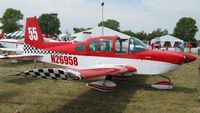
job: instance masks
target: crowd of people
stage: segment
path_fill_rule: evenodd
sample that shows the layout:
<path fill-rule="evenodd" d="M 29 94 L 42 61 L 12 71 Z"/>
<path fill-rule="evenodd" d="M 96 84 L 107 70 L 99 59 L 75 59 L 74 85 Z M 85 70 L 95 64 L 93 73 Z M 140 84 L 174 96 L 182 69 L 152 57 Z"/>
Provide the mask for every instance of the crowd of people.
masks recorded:
<path fill-rule="evenodd" d="M 188 52 L 191 53 L 192 53 L 192 49 L 193 47 L 191 43 L 188 43 L 186 47 L 186 44 L 182 43 L 179 43 L 175 48 L 174 46 L 174 51 L 177 51 L 184 52 L 187 47 Z M 168 51 L 169 49 L 169 47 L 167 46 L 161 47 L 161 45 L 155 44 L 153 43 L 149 46 L 151 46 L 151 49 L 160 49 L 164 51 Z M 200 43 L 196 45 L 198 46 L 196 47 L 197 49 L 197 53 L 199 57 L 200 55 Z M 194 50 L 193 51 L 194 53 Z"/>

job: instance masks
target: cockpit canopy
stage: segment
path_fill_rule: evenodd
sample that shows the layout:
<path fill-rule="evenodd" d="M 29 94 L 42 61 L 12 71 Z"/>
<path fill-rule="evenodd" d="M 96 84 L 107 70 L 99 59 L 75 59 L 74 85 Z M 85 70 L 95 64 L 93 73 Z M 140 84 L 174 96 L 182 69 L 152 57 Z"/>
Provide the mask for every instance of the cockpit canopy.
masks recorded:
<path fill-rule="evenodd" d="M 149 46 L 145 44 L 145 43 L 138 39 L 134 37 L 130 37 L 129 39 L 125 40 L 121 40 L 121 42 L 118 38 L 116 41 L 115 48 L 117 53 L 129 53 L 141 51 L 146 50 L 150 47 Z"/>
<path fill-rule="evenodd" d="M 140 51 L 147 50 L 149 47 L 145 43 L 134 37 L 130 37 L 129 39 L 122 39 L 119 37 L 115 36 L 109 37 L 101 37 L 88 39 L 86 42 L 76 46 L 76 51 L 82 51 L 82 52 L 86 50 L 86 51 L 90 53 L 91 52 L 102 52 L 100 53 L 107 52 L 119 53 L 121 54 L 126 53 L 126 54 Z"/>
<path fill-rule="evenodd" d="M 129 39 L 129 52 L 134 52 L 146 50 L 150 47 L 149 46 L 140 40 L 136 38 L 132 37 Z"/>

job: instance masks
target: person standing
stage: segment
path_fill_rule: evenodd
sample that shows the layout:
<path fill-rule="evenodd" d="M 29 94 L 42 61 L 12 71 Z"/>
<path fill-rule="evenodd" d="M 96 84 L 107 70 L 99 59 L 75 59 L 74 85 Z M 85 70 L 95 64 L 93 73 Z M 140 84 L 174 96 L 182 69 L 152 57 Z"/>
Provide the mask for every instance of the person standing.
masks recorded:
<path fill-rule="evenodd" d="M 190 44 L 189 42 L 188 47 L 189 51 L 187 51 L 191 53 L 192 45 L 191 42 Z"/>
<path fill-rule="evenodd" d="M 197 47 L 198 56 L 200 56 L 200 43 Z"/>
<path fill-rule="evenodd" d="M 181 43 L 179 46 L 180 52 L 184 52 L 184 47 L 185 49 L 184 43 Z"/>

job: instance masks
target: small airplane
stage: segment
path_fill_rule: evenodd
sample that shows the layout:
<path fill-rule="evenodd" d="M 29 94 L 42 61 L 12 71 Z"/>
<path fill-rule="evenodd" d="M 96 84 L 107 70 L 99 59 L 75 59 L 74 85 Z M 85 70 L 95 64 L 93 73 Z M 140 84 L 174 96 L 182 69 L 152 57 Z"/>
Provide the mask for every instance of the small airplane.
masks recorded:
<path fill-rule="evenodd" d="M 197 59 L 196 57 L 190 54 L 178 52 L 174 52 L 160 51 L 150 50 L 148 46 L 137 38 L 131 37 L 130 39 L 124 40 L 117 36 L 102 36 L 93 38 L 89 38 L 83 42 L 44 42 L 42 34 L 36 17 L 31 17 L 26 19 L 25 36 L 24 53 L 20 55 L 16 55 L 0 56 L 0 59 L 34 58 L 40 61 L 65 67 L 63 68 L 46 68 L 34 69 L 23 72 L 24 75 L 28 76 L 46 78 L 68 80 L 66 79 L 78 80 L 87 79 L 105 76 L 105 80 L 98 81 L 89 83 L 87 85 L 97 90 L 104 91 L 112 91 L 116 90 L 116 84 L 112 80 L 113 77 L 117 77 L 122 78 L 132 77 L 136 75 L 161 75 L 175 70 L 183 64 L 191 62 Z M 163 89 L 171 89 L 173 85 L 170 81 L 163 81 L 155 84 L 152 87 Z"/>

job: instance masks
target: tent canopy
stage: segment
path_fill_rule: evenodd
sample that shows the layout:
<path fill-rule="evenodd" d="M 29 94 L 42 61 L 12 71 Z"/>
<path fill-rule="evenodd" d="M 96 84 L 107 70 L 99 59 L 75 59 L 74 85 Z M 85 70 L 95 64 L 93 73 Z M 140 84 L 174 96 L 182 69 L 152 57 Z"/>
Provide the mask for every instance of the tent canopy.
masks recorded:
<path fill-rule="evenodd" d="M 170 44 L 173 48 L 175 45 L 175 44 L 179 43 L 183 43 L 184 41 L 173 36 L 169 35 L 165 35 L 165 36 L 158 37 L 151 40 L 151 45 L 153 43 L 160 42 L 162 48 L 166 43 Z"/>
<path fill-rule="evenodd" d="M 16 31 L 12 33 L 9 33 L 5 36 L 15 38 L 20 38 L 24 37 L 24 32 L 19 30 L 20 31 Z"/>
<path fill-rule="evenodd" d="M 82 41 L 90 37 L 95 37 L 102 36 L 102 27 L 101 27 L 102 26 L 98 27 L 88 30 L 74 34 L 70 35 L 77 38 L 74 39 L 77 41 Z M 104 29 L 104 36 L 107 36 L 116 35 L 123 39 L 128 39 L 132 36 L 127 35 L 111 29 L 106 27 L 103 27 Z"/>

